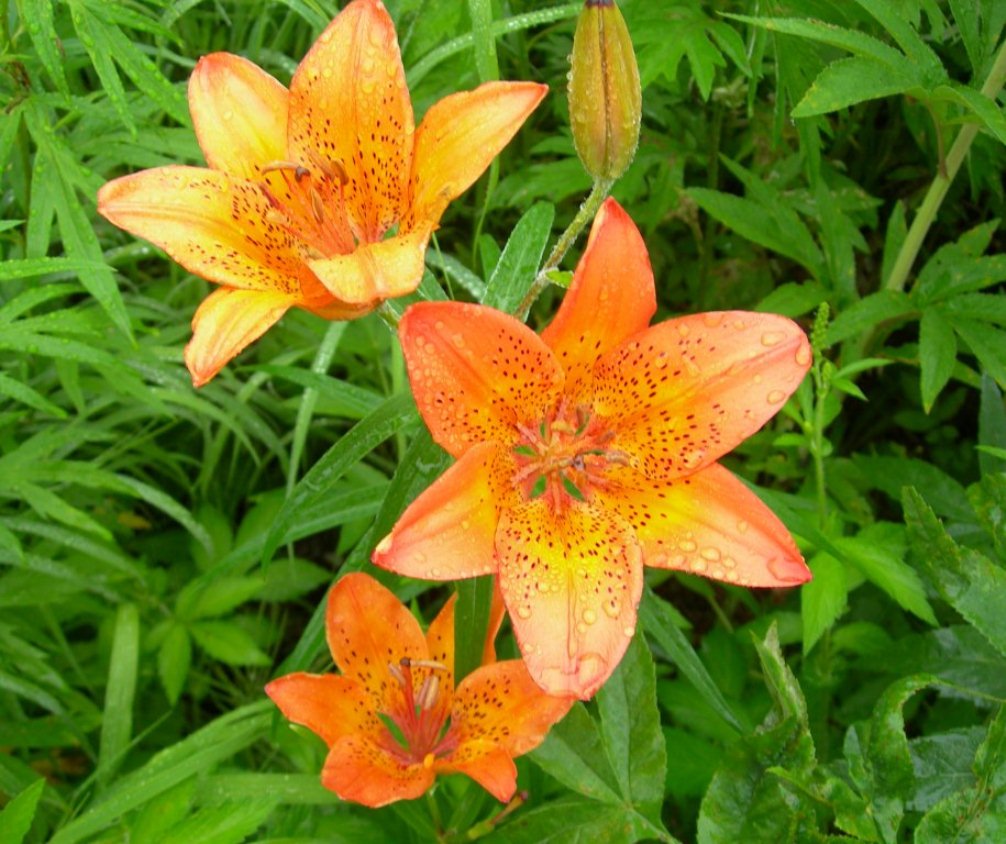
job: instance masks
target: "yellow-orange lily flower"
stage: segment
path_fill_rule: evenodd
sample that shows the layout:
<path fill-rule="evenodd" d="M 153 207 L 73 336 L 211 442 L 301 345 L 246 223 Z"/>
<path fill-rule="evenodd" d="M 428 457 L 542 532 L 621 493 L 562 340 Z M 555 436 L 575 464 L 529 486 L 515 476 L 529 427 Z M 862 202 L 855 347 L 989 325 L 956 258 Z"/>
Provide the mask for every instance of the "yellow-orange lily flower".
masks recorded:
<path fill-rule="evenodd" d="M 238 56 L 220 52 L 201 58 L 189 82 L 189 102 L 197 137 L 210 168 L 167 166 L 144 171 L 109 182 L 99 191 L 98 210 L 111 222 L 158 245 L 186 269 L 222 286 L 198 307 L 185 359 L 197 387 L 204 383 L 294 306 L 330 319 L 351 319 L 369 312 L 383 300 L 412 292 L 422 279 L 426 244 L 448 203 L 468 188 L 512 137 L 548 89 L 540 84 L 497 82 L 448 96 L 430 108 L 417 130 L 393 24 L 380 0 L 353 0 L 328 26 L 294 73 L 289 90 L 257 66 Z"/>
<path fill-rule="evenodd" d="M 421 303 L 408 308 L 400 324 L 400 336 L 417 405 L 435 440 L 459 460 L 405 511 L 373 556 L 374 563 L 403 574 L 428 579 L 460 578 L 495 572 L 526 664 L 535 680 L 548 692 L 589 698 L 613 672 L 634 633 L 645 565 L 686 571 L 744 586 L 789 586 L 811 577 L 787 529 L 749 489 L 716 461 L 772 418 L 803 378 L 812 359 L 808 341 L 796 323 L 775 315 L 739 312 L 699 313 L 647 327 L 656 307 L 653 277 L 643 240 L 632 221 L 617 203 L 608 199 L 597 216 L 584 254 L 556 317 L 540 337 L 512 317 L 486 307 L 457 303 Z"/>
<path fill-rule="evenodd" d="M 454 686 L 454 596 L 447 602 L 424 636 L 417 621 L 392 593 L 367 574 L 355 573 L 344 576 L 329 593 L 326 618 L 327 642 L 341 675 L 296 673 L 273 680 L 265 689 L 287 718 L 312 730 L 328 743 L 329 751 L 322 774 L 322 784 L 342 798 L 373 807 L 420 796 L 432 785 L 438 773 L 466 773 L 500 801 L 508 801 L 516 790 L 516 769 L 512 759 L 537 747 L 550 729 L 569 710 L 573 699 L 548 696 L 534 683 L 521 660 L 495 662 L 491 643 L 503 611 L 491 623 L 484 664 Z M 393 723 L 397 737 L 385 722 Z"/>

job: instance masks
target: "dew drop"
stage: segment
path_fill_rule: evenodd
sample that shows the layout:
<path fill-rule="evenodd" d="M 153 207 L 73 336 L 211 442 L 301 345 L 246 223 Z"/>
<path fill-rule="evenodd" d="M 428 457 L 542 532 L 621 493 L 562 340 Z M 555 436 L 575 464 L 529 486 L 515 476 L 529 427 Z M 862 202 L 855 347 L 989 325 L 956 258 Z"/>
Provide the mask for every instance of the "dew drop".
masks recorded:
<path fill-rule="evenodd" d="M 635 634 L 635 628 L 631 626 L 627 626 L 623 628 L 623 635 L 630 638 Z"/>
<path fill-rule="evenodd" d="M 679 542 L 679 546 L 680 550 L 686 553 L 692 553 L 697 550 L 697 546 L 695 542 L 690 540 L 684 540 Z"/>
<path fill-rule="evenodd" d="M 690 328 L 688 324 L 682 322 L 677 326 L 678 332 L 680 336 L 684 337 L 688 336 L 690 332 Z"/>
<path fill-rule="evenodd" d="M 761 339 L 762 346 L 773 347 L 779 344 L 786 336 L 781 332 L 770 331 L 762 334 Z"/>
<path fill-rule="evenodd" d="M 517 614 L 519 618 L 526 620 L 530 618 L 532 614 L 530 607 L 526 605 L 522 605 L 517 608 Z"/>
<path fill-rule="evenodd" d="M 234 112 L 231 110 L 227 110 L 223 113 L 222 117 L 224 121 L 231 121 L 234 116 Z"/>
<path fill-rule="evenodd" d="M 743 520 L 737 521 L 736 527 L 739 533 L 744 534 L 748 531 L 749 527 L 749 523 Z"/>
<path fill-rule="evenodd" d="M 592 609 L 589 608 L 584 610 L 582 614 L 583 622 L 588 625 L 591 625 L 595 623 L 597 619 L 597 613 Z"/>
<path fill-rule="evenodd" d="M 705 561 L 701 559 L 698 559 L 691 562 L 690 566 L 691 570 L 697 573 L 702 573 L 706 571 L 707 565 Z"/>
<path fill-rule="evenodd" d="M 620 608 L 614 601 L 608 601 L 602 604 L 604 611 L 610 618 L 618 618 Z"/>
<path fill-rule="evenodd" d="M 711 328 L 719 326 L 723 322 L 724 314 L 717 312 L 708 312 L 703 315 L 703 321 L 706 326 Z"/>
<path fill-rule="evenodd" d="M 768 393 L 767 400 L 770 404 L 779 404 L 786 398 L 786 394 L 780 390 L 773 390 Z"/>
<path fill-rule="evenodd" d="M 705 559 L 709 561 L 716 561 L 720 559 L 721 555 L 718 549 L 711 547 L 707 547 L 700 550 L 700 555 Z"/>
<path fill-rule="evenodd" d="M 811 362 L 811 350 L 809 346 L 803 343 L 797 350 L 795 357 L 796 363 L 801 366 L 808 366 Z"/>

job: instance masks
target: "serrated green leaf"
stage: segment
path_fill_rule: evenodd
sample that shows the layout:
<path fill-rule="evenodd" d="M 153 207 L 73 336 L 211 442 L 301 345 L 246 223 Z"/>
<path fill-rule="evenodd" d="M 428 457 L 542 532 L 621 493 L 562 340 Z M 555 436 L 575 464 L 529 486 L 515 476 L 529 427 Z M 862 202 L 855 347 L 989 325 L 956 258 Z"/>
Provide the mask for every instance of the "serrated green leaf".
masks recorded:
<path fill-rule="evenodd" d="M 997 565 L 976 550 L 959 546 L 949 535 L 920 495 L 912 488 L 906 488 L 904 495 L 905 518 L 920 567 L 944 599 L 989 640 L 1002 654 L 1006 655 L 1006 615 L 1002 611 L 1002 597 L 1006 592 L 1006 569 Z"/>
<path fill-rule="evenodd" d="M 828 554 L 821 553 L 807 561 L 814 577 L 800 588 L 801 608 L 801 617 L 803 624 L 803 651 L 805 655 L 810 652 L 825 631 L 829 630 L 846 609 L 848 588 L 846 573 L 843 565 Z"/>
<path fill-rule="evenodd" d="M 828 295 L 824 286 L 816 282 L 799 283 L 788 283 L 778 286 L 760 302 L 755 309 L 759 312 L 774 313 L 793 318 L 807 314 L 827 299 Z"/>
<path fill-rule="evenodd" d="M 50 0 L 21 0 L 20 6 L 23 16 L 23 22 L 37 54 L 50 78 L 61 93 L 69 96 L 69 90 L 64 69 L 64 58 L 60 55 L 58 38 L 54 23 L 54 3 Z"/>
<path fill-rule="evenodd" d="M 517 813 L 516 817 L 499 828 L 485 840 L 487 844 L 594 844 L 598 842 L 617 842 L 625 844 L 656 838 L 654 831 L 639 823 L 640 819 L 621 807 L 574 797 L 565 797 L 544 804 L 526 812 Z M 660 841 L 675 842 L 670 836 L 661 836 Z"/>
<path fill-rule="evenodd" d="M 985 323 L 953 316 L 948 318 L 957 334 L 964 340 L 981 365 L 996 381 L 1001 387 L 1006 385 L 1006 332 Z"/>
<path fill-rule="evenodd" d="M 543 743 L 530 754 L 532 760 L 546 772 L 572 791 L 598 801 L 618 805 L 621 801 L 617 777 L 608 760 L 598 726 L 581 703 L 576 703 L 562 721 L 553 727 Z"/>
<path fill-rule="evenodd" d="M 933 307 L 924 311 L 920 322 L 919 337 L 919 350 L 921 389 L 924 410 L 929 414 L 936 399 L 951 377 L 956 362 L 957 348 L 956 337 L 951 323 L 946 319 L 938 308 Z"/>
<path fill-rule="evenodd" d="M 983 374 L 982 379 L 978 426 L 978 443 L 987 449 L 998 450 L 1006 449 L 1006 409 L 1001 392 L 989 375 Z M 995 456 L 995 452 L 979 451 L 979 465 L 984 475 L 1003 470 L 1003 458 Z"/>
<path fill-rule="evenodd" d="M 933 50 L 921 37 L 905 18 L 904 13 L 889 0 L 855 0 L 859 6 L 876 19 L 884 29 L 894 40 L 912 63 L 931 78 L 945 77 L 946 73 L 939 58 Z"/>
<path fill-rule="evenodd" d="M 45 785 L 45 778 L 40 778 L 15 796 L 10 801 L 0 812 L 0 840 L 5 844 L 22 844 L 30 829 Z"/>
<path fill-rule="evenodd" d="M 913 304 L 907 295 L 900 292 L 885 290 L 869 295 L 838 314 L 829 326 L 825 338 L 826 348 L 876 328 L 881 323 L 902 318 L 912 314 L 915 309 Z"/>
<path fill-rule="evenodd" d="M 803 118 L 829 113 L 858 103 L 903 93 L 919 87 L 919 81 L 911 66 L 906 62 L 901 67 L 883 64 L 872 58 L 854 56 L 835 61 L 824 68 L 792 111 L 792 118 Z"/>
<path fill-rule="evenodd" d="M 915 777 L 915 788 L 908 808 L 914 811 L 925 812 L 938 802 L 958 791 L 972 785 L 974 781 L 972 766 L 977 749 L 985 734 L 985 729 L 978 727 L 968 727 L 930 735 L 924 735 L 910 740 L 909 745 Z"/>
<path fill-rule="evenodd" d="M 660 717 L 657 705 L 655 673 L 652 657 L 642 635 L 636 635 L 615 671 L 598 692 L 596 698 L 600 719 L 600 729 L 604 748 L 623 797 L 655 825 L 659 825 L 667 763 L 665 740 L 660 728 Z"/>
<path fill-rule="evenodd" d="M 193 621 L 227 615 L 259 593 L 264 585 L 264 577 L 223 577 L 207 580 L 201 578 L 188 584 L 179 594 L 176 604 L 176 615 L 184 621 Z"/>
<path fill-rule="evenodd" d="M 488 281 L 482 304 L 510 313 L 514 313 L 531 287 L 539 268 L 550 233 L 554 217 L 554 207 L 548 203 L 541 202 L 533 204 L 517 223 Z"/>

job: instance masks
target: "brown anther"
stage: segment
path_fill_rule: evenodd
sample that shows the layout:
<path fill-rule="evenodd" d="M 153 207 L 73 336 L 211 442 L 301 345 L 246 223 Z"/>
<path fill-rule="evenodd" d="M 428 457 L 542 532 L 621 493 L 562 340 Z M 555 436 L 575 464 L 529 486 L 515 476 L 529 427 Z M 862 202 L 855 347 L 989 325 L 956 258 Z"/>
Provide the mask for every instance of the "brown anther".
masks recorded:
<path fill-rule="evenodd" d="M 324 206 L 322 198 L 312 185 L 308 190 L 311 202 L 312 212 L 315 219 L 320 225 L 324 219 Z"/>
<path fill-rule="evenodd" d="M 422 711 L 427 711 L 433 708 L 437 701 L 439 694 L 439 688 L 440 682 L 439 677 L 435 674 L 430 674 L 425 677 L 416 700 L 416 704 Z"/>
<path fill-rule="evenodd" d="M 295 179 L 299 182 L 310 175 L 309 169 L 301 165 L 295 167 L 294 173 Z"/>
<path fill-rule="evenodd" d="M 265 174 L 272 172 L 284 170 L 294 170 L 296 172 L 303 168 L 294 162 L 283 160 L 275 160 L 264 165 L 260 168 L 262 173 Z"/>
<path fill-rule="evenodd" d="M 399 663 L 401 667 L 406 668 L 410 668 L 413 663 L 411 659 L 407 656 L 401 658 Z"/>
<path fill-rule="evenodd" d="M 583 471 L 586 469 L 585 458 L 584 454 L 578 453 L 571 459 L 570 464 L 573 468 L 579 471 Z"/>
<path fill-rule="evenodd" d="M 324 174 L 333 181 L 337 181 L 341 185 L 345 185 L 349 180 L 348 174 L 343 166 L 340 162 L 332 160 L 321 160 L 317 164 Z"/>

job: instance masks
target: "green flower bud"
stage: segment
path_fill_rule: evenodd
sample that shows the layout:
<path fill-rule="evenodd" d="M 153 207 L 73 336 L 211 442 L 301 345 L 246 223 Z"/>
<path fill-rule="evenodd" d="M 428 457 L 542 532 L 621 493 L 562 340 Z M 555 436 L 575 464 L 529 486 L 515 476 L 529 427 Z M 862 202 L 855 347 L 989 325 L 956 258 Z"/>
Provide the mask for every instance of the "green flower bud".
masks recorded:
<path fill-rule="evenodd" d="M 572 131 L 577 152 L 586 170 L 596 179 L 614 180 L 624 173 L 633 159 L 638 142 L 641 111 L 641 90 L 637 63 L 625 21 L 614 0 L 586 0 L 577 23 L 572 52 L 568 91 Z"/>

